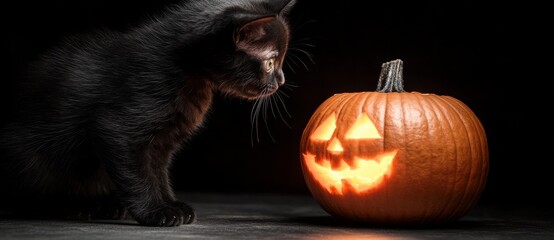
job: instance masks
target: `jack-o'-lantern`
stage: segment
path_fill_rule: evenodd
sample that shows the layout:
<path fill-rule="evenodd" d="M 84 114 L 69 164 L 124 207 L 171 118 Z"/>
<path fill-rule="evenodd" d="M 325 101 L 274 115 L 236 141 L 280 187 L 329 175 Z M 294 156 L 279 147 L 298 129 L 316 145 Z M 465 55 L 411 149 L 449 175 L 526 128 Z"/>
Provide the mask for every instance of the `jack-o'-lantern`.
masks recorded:
<path fill-rule="evenodd" d="M 483 126 L 469 107 L 454 97 L 403 91 L 402 82 L 402 60 L 396 60 L 383 64 L 377 92 L 337 93 L 319 105 L 304 130 L 301 142 L 301 165 L 308 188 L 317 202 L 332 215 L 349 220 L 378 224 L 413 225 L 444 223 L 456 220 L 468 213 L 477 202 L 485 186 L 489 165 L 487 140 Z"/>

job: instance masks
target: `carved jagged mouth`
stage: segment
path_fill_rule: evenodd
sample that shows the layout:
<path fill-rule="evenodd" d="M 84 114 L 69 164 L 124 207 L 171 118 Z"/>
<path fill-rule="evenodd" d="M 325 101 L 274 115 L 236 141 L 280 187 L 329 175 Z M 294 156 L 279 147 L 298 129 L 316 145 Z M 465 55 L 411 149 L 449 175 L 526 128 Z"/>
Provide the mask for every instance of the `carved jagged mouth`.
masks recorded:
<path fill-rule="evenodd" d="M 316 156 L 312 154 L 303 154 L 304 161 L 308 169 L 312 175 L 322 186 L 326 188 L 329 193 L 342 195 L 346 193 L 347 189 L 356 192 L 361 192 L 369 190 L 383 180 L 385 176 L 390 175 L 392 163 L 397 151 L 383 153 L 374 159 L 369 159 L 355 158 L 352 167 L 343 160 L 340 161 L 340 166 L 334 169 L 332 168 L 329 160 L 323 160 L 321 164 L 316 161 Z"/>

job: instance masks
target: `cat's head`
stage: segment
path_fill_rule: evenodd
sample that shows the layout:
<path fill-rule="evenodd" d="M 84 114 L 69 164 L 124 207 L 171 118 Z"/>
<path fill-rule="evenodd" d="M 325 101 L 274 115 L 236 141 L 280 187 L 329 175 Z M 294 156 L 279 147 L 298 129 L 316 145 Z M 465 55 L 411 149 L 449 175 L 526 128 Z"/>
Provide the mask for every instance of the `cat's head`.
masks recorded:
<path fill-rule="evenodd" d="M 262 0 L 258 1 L 238 1 L 248 3 L 241 6 L 230 7 L 224 11 L 226 19 L 230 19 L 228 25 L 231 30 L 225 32 L 220 38 L 228 44 L 222 44 L 229 47 L 224 50 L 214 54 L 220 67 L 214 70 L 212 79 L 220 92 L 230 95 L 248 99 L 256 99 L 274 94 L 285 82 L 285 78 L 282 68 L 289 42 L 290 34 L 286 16 L 296 0 Z"/>

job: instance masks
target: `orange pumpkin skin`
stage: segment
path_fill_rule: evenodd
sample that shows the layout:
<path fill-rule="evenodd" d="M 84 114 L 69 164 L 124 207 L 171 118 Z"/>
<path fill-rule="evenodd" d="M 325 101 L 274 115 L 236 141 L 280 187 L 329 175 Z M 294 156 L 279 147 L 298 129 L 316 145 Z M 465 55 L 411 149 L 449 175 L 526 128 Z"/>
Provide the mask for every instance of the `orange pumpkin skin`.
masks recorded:
<path fill-rule="evenodd" d="M 489 165 L 489 156 L 486 135 L 483 127 L 479 120 L 469 107 L 453 97 L 413 92 L 358 92 L 337 94 L 329 98 L 318 107 L 304 130 L 301 141 L 301 162 L 303 173 L 307 186 L 315 200 L 331 215 L 349 220 L 367 223 L 386 225 L 417 225 L 447 223 L 458 219 L 467 214 L 476 204 L 485 186 Z M 325 178 L 319 175 L 330 172 L 329 167 L 346 172 L 355 172 L 359 163 L 372 158 L 371 170 L 381 175 L 371 177 L 370 181 L 359 184 L 362 188 L 356 190 L 356 184 L 352 178 L 366 178 L 356 173 L 355 177 L 336 180 L 341 177 L 335 173 Z M 380 137 L 359 140 L 347 137 L 349 130 L 364 113 L 373 124 Z M 335 119 L 335 130 L 328 130 L 326 137 L 314 137 L 314 132 L 326 121 L 330 120 Z M 389 165 L 382 164 L 384 158 L 380 154 L 388 154 L 390 161 Z M 326 180 L 333 179 L 334 183 L 329 184 Z M 343 147 L 337 150 L 337 144 Z"/>

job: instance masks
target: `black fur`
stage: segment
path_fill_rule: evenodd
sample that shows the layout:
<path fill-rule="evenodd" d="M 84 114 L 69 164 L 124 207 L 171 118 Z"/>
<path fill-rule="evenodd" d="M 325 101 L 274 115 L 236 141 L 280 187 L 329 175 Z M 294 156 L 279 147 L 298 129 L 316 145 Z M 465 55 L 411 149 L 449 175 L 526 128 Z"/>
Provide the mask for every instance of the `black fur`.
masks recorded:
<path fill-rule="evenodd" d="M 0 132 L 1 164 L 5 198 L 14 197 L 12 204 L 27 213 L 54 214 L 81 213 L 88 217 L 123 217 L 127 212 L 142 225 L 175 226 L 193 222 L 196 215 L 190 206 L 177 200 L 171 186 L 168 171 L 173 155 L 185 140 L 189 140 L 201 125 L 210 108 L 213 94 L 217 92 L 252 100 L 269 96 L 285 82 L 281 66 L 288 47 L 289 33 L 285 13 L 294 5 L 294 0 L 191 0 L 168 8 L 166 12 L 137 28 L 124 32 L 105 31 L 72 37 L 49 52 L 31 66 L 17 93 L 20 106 Z"/>

